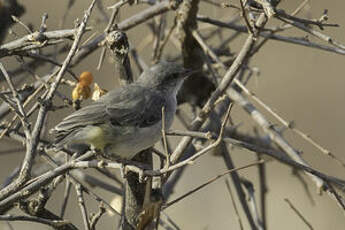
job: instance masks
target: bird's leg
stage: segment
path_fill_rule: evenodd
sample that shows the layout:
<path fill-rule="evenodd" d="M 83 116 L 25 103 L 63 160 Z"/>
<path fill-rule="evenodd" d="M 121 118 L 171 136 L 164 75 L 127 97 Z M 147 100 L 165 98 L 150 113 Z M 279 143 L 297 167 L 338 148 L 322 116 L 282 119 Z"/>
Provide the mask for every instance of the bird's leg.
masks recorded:
<path fill-rule="evenodd" d="M 105 155 L 101 149 L 96 148 L 92 145 L 90 145 L 90 150 L 96 154 L 94 155 L 98 158 L 101 158 L 102 161 L 102 158 L 109 159 L 105 157 Z"/>

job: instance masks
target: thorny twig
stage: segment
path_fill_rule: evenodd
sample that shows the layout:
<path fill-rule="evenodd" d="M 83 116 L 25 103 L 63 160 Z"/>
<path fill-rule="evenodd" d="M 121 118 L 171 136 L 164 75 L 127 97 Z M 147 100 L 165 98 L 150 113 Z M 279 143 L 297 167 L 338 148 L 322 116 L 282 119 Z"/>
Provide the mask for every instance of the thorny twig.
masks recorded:
<path fill-rule="evenodd" d="M 181 172 L 183 168 L 211 149 L 227 144 L 244 148 L 257 153 L 269 155 L 290 166 L 304 171 L 314 179 L 320 189 L 326 189 L 329 195 L 336 200 L 338 205 L 345 211 L 345 201 L 332 186 L 345 190 L 345 182 L 337 178 L 326 175 L 307 165 L 271 124 L 238 92 L 233 93 L 235 87 L 251 97 L 284 125 L 292 130 L 324 153 L 335 159 L 331 152 L 324 148 L 278 115 L 250 91 L 236 76 L 244 73 L 246 69 L 251 68 L 248 61 L 268 40 L 272 39 L 328 51 L 345 55 L 345 46 L 317 30 L 337 26 L 337 24 L 325 23 L 328 17 L 326 12 L 317 20 L 304 19 L 296 16 L 306 3 L 306 0 L 290 15 L 277 8 L 272 1 L 261 0 L 249 1 L 240 1 L 241 6 L 225 5 L 237 8 L 237 13 L 241 10 L 245 21 L 245 26 L 225 22 L 197 15 L 199 1 L 184 1 L 183 8 L 175 17 L 170 29 L 165 30 L 168 12 L 177 8 L 179 1 L 139 1 L 135 3 L 147 3 L 151 6 L 114 26 L 114 21 L 120 7 L 128 3 L 132 5 L 132 1 L 122 0 L 112 6 L 112 14 L 105 29 L 101 35 L 89 38 L 78 48 L 82 34 L 91 28 L 86 28 L 86 24 L 96 0 L 92 2 L 78 28 L 70 30 L 47 31 L 47 15 L 43 15 L 41 25 L 37 32 L 33 32 L 21 21 L 16 19 L 29 34 L 0 46 L 0 57 L 16 55 L 50 63 L 59 67 L 54 69 L 55 73 L 41 80 L 35 75 L 37 81 L 32 90 L 23 89 L 28 95 L 22 94 L 22 90 L 17 90 L 14 85 L 11 70 L 7 72 L 1 63 L 1 69 L 10 89 L 0 94 L 6 108 L 1 106 L 1 119 L 7 114 L 9 106 L 15 112 L 15 116 L 7 126 L 1 127 L 2 134 L 14 139 L 19 136 L 21 142 L 26 142 L 26 153 L 18 178 L 0 192 L 0 212 L 3 213 L 13 206 L 15 202 L 20 202 L 36 192 L 53 181 L 60 181 L 66 177 L 65 194 L 60 216 L 63 217 L 69 197 L 71 185 L 76 188 L 85 229 L 94 229 L 97 222 L 104 212 L 103 205 L 113 212 L 117 213 L 105 200 L 83 185 L 74 176 L 73 169 L 94 168 L 99 170 L 110 169 L 120 169 L 124 165 L 114 162 L 88 159 L 93 153 L 89 153 L 60 165 L 54 162 L 50 162 L 55 168 L 35 178 L 31 171 L 37 148 L 41 151 L 49 149 L 50 142 L 41 138 L 41 131 L 45 128 L 47 112 L 52 109 L 51 100 L 56 94 L 63 99 L 69 98 L 56 91 L 61 81 L 65 81 L 62 77 L 66 71 L 74 75 L 69 67 L 75 66 L 89 54 L 104 44 L 110 32 L 116 27 L 119 31 L 132 29 L 159 14 L 158 28 L 150 38 L 155 38 L 153 53 L 154 62 L 160 60 L 167 43 L 170 41 L 180 49 L 181 37 L 177 40 L 172 33 L 177 26 L 178 36 L 187 36 L 183 43 L 181 52 L 191 44 L 196 47 L 186 53 L 189 58 L 205 54 L 200 60 L 187 59 L 183 61 L 194 61 L 200 69 L 203 64 L 207 65 L 206 71 L 213 75 L 217 88 L 213 93 L 191 124 L 191 131 L 165 130 L 164 115 L 164 107 L 162 111 L 162 131 L 164 151 L 167 159 L 166 165 L 158 169 L 148 168 L 139 163 L 129 163 L 128 169 L 138 173 L 139 182 L 148 179 L 146 189 L 151 190 L 151 177 L 162 176 L 162 187 L 172 172 Z M 229 94 L 231 98 L 251 114 L 253 118 L 280 148 L 276 148 L 262 143 L 261 137 L 256 138 L 260 143 L 246 141 L 229 137 L 226 132 L 229 127 L 225 127 L 230 113 L 230 106 L 221 125 L 219 134 L 199 131 L 217 104 L 222 101 L 224 93 Z M 64 42 L 69 39 L 74 40 L 69 53 L 61 65 L 54 56 L 40 52 L 46 47 Z M 38 222 L 57 228 L 66 225 L 65 220 L 50 220 L 39 217 L 2 215 L 1 220 Z M 277 33 L 295 27 L 329 43 L 329 46 L 312 42 L 305 38 L 301 38 L 282 36 Z M 239 33 L 249 33 L 245 43 L 235 58 L 222 51 Z M 206 139 L 212 143 L 204 146 L 196 153 L 184 158 L 185 151 L 193 139 Z M 89 219 L 83 196 L 85 192 L 99 203 L 99 212 Z M 170 157 L 165 135 L 176 135 L 184 137 Z M 204 36 L 198 28 L 199 21 L 218 26 L 217 31 Z M 222 41 L 221 49 L 211 49 L 209 45 L 213 34 L 219 34 Z M 131 51 L 135 60 L 139 63 L 140 71 L 147 68 L 136 52 L 137 48 L 131 46 L 131 50 L 126 49 L 125 56 Z M 257 226 L 252 228 L 265 229 L 265 209 L 261 212 L 263 220 L 262 226 L 255 206 L 253 214 Z M 32 99 L 42 91 L 46 87 L 47 91 L 42 93 L 40 101 L 36 103 L 25 113 L 24 109 Z M 264 28 L 267 18 L 284 21 L 278 27 Z M 237 31 L 236 35 L 224 40 L 222 33 L 223 27 Z M 38 108 L 40 110 L 32 130 L 28 121 Z M 174 203 L 195 192 L 215 180 L 214 179 L 177 199 Z M 94 181 L 106 191 L 108 186 L 100 180 Z M 259 14 L 255 27 L 253 24 L 252 13 Z M 17 116 L 22 122 L 13 128 L 12 124 Z M 103 60 L 105 52 L 104 47 L 99 62 L 99 68 Z M 145 197 L 145 205 L 150 204 L 152 197 Z M 126 84 L 132 77 L 127 71 L 125 80 Z M 261 37 L 265 38 L 257 46 L 256 41 Z M 42 153 L 42 159 L 50 158 L 46 153 Z M 280 149 L 285 151 L 295 160 L 290 159 Z M 220 78 L 222 69 L 226 71 L 224 77 Z M 223 113 L 216 115 L 219 120 Z M 71 0 L 67 12 L 73 4 Z M 225 172 L 235 172 L 237 168 Z M 157 223 L 162 223 L 158 215 Z M 56 186 L 50 186 L 52 192 Z M 104 11 L 103 18 L 108 18 Z M 222 4 L 212 3 L 218 7 Z M 344 166 L 344 162 L 336 160 Z"/>

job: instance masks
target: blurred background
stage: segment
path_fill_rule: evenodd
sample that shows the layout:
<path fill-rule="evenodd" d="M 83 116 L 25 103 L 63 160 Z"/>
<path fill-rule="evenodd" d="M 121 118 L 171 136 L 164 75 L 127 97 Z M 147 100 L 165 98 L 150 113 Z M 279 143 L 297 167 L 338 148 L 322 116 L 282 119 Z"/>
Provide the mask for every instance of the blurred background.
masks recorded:
<path fill-rule="evenodd" d="M 345 162 L 344 152 L 345 114 L 344 102 L 345 96 L 345 57 L 341 55 L 276 41 L 269 41 L 251 61 L 251 66 L 260 69 L 260 75 L 252 79 L 248 87 L 260 98 L 287 120 L 295 121 L 298 128 L 311 135 L 318 143 L 332 151 L 339 158 Z M 300 210 L 315 229 L 344 229 L 345 223 L 344 212 L 326 195 L 318 195 L 314 184 L 304 176 L 312 195 L 309 197 L 300 181 L 293 176 L 291 168 L 271 160 L 267 165 L 267 180 L 268 184 L 267 211 L 268 229 L 307 229 L 307 227 L 288 206 L 283 198 L 287 198 Z M 183 229 L 239 229 L 233 207 L 223 179 L 222 179 L 167 209 L 166 213 Z M 222 158 L 207 154 L 189 166 L 175 190 L 172 199 L 177 197 L 226 170 Z M 34 30 L 38 29 L 41 22 L 41 15 L 48 13 L 48 30 L 59 29 L 62 17 L 65 13 L 68 1 L 36 0 L 19 0 L 27 12 L 20 18 L 24 23 L 33 25 Z M 300 15 L 304 17 L 319 18 L 326 8 L 329 13 L 329 22 L 340 24 L 338 28 L 328 27 L 324 32 L 341 43 L 345 43 L 345 21 L 344 12 L 345 2 L 313 0 Z M 345 179 L 345 169 L 294 134 L 288 130 L 283 134 L 295 148 L 303 152 L 303 157 L 315 168 L 330 175 Z M 93 72 L 95 82 L 108 90 L 117 86 L 117 81 L 113 74 L 112 60 L 107 55 L 101 70 L 96 70 L 100 53 L 98 49 L 72 70 L 79 75 L 83 70 Z M 15 142 L 5 138 L 0 141 L 0 178 L 3 182 L 7 177 L 23 159 L 23 148 Z M 149 38 L 150 30 L 143 24 L 127 32 L 131 44 L 136 47 L 147 64 L 151 64 L 152 44 Z M 233 9 L 223 9 L 217 8 L 203 1 L 200 6 L 200 14 L 226 21 L 238 12 Z M 64 28 L 73 28 L 75 19 L 81 18 L 91 1 L 76 1 L 68 15 Z M 234 106 L 232 117 L 235 123 L 242 123 L 240 130 L 252 133 L 251 127 L 253 123 L 240 107 Z M 257 160 L 255 154 L 235 147 L 231 153 L 237 167 Z M 69 219 L 79 227 L 83 228 L 80 212 L 75 209 L 77 204 L 73 200 L 67 209 L 66 219 Z M 102 32 L 106 25 L 103 16 L 96 7 L 89 24 L 97 32 Z M 240 174 L 251 180 L 257 188 L 258 182 L 258 169 L 254 167 L 240 171 Z M 59 210 L 64 186 L 60 186 L 48 206 L 53 210 Z M 142 5 L 121 8 L 120 21 L 146 7 Z M 99 229 L 112 229 L 117 221 L 118 217 L 103 217 L 99 223 Z M 17 222 L 13 223 L 14 229 L 49 229 L 45 225 Z M 66 109 L 48 116 L 51 127 L 73 110 Z M 302 1 L 284 1 L 278 6 L 290 14 Z M 238 52 L 246 36 L 244 34 L 228 45 L 231 52 Z M 18 68 L 19 64 L 12 56 L 1 60 L 8 70 Z M 163 56 L 174 56 L 178 50 L 170 43 Z M 15 24 L 11 29 L 20 37 L 26 33 L 21 26 Z M 302 32 L 293 29 L 284 34 L 297 37 L 305 36 Z M 112 194 L 96 189 L 97 193 L 108 200 L 112 200 Z M 238 202 L 237 202 L 245 229 L 250 229 L 248 225 Z M 279 123 L 258 105 L 256 106 L 274 123 Z M 36 71 L 40 74 L 48 73 L 49 67 L 42 67 Z M 104 6 L 114 5 L 117 1 L 103 0 Z M 202 33 L 213 27 L 201 24 Z M 91 207 L 97 203 L 89 198 L 86 203 Z M 273 19 L 268 25 L 279 25 L 279 21 Z M 14 39 L 14 35 L 7 35 L 6 42 Z M 7 229 L 6 225 L 0 222 L 0 229 Z M 224 35 L 234 33 L 230 30 L 224 30 Z M 176 118 L 175 127 L 182 128 Z M 83 38 L 84 40 L 94 32 L 89 32 Z M 170 138 L 175 144 L 179 138 Z M 311 41 L 322 42 L 308 36 Z M 66 89 L 66 93 L 70 96 L 70 90 Z M 62 61 L 65 55 L 57 58 Z M 109 17 L 112 11 L 106 11 Z M 50 138 L 46 131 L 46 139 Z M 170 17 L 175 13 L 169 12 Z M 2 81 L 0 87 L 5 86 Z M 213 42 L 218 42 L 216 37 Z"/>

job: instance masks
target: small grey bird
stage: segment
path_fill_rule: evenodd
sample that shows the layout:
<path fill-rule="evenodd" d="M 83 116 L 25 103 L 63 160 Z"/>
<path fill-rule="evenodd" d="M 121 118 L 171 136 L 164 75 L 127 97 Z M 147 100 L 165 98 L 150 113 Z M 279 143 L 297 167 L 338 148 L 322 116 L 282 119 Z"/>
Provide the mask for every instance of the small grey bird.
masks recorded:
<path fill-rule="evenodd" d="M 87 145 L 92 148 L 100 150 L 106 157 L 125 159 L 129 159 L 134 158 L 135 154 L 155 144 L 161 138 L 162 120 L 162 107 L 165 107 L 165 126 L 167 130 L 172 124 L 177 105 L 176 98 L 177 93 L 186 77 L 190 76 L 193 71 L 187 70 L 177 63 L 171 62 L 161 62 L 142 73 L 138 80 L 133 83 L 123 87 L 112 90 L 95 102 L 75 112 L 63 119 L 52 131 L 55 136 L 55 146 L 58 150 L 64 147 L 74 150 Z"/>

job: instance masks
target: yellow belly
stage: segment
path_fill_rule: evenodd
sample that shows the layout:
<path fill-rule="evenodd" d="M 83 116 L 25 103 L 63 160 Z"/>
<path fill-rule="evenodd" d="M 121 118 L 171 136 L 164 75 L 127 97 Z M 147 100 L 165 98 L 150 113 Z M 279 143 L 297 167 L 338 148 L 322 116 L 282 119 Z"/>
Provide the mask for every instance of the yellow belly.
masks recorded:
<path fill-rule="evenodd" d="M 91 145 L 95 148 L 103 151 L 105 146 L 107 145 L 103 129 L 99 127 L 93 126 L 87 130 L 86 141 L 87 143 Z"/>

